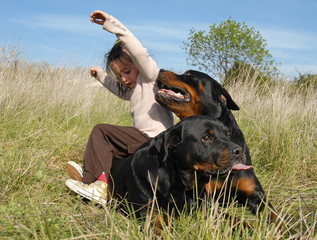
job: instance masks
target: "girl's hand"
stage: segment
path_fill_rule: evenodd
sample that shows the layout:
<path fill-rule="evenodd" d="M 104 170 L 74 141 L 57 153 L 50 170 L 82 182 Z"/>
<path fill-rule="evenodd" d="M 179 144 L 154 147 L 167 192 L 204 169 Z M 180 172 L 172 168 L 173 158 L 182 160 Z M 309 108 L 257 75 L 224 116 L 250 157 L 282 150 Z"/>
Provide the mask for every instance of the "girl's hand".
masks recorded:
<path fill-rule="evenodd" d="M 104 73 L 102 69 L 98 66 L 93 66 L 95 67 L 91 67 L 90 72 L 91 76 L 97 78 L 97 77 L 101 77 L 103 74 Z"/>
<path fill-rule="evenodd" d="M 95 11 L 89 16 L 91 17 L 90 21 L 93 23 L 100 24 L 98 25 L 103 25 L 109 15 L 109 14 L 106 13 L 102 11 L 98 10 L 96 11 Z"/>

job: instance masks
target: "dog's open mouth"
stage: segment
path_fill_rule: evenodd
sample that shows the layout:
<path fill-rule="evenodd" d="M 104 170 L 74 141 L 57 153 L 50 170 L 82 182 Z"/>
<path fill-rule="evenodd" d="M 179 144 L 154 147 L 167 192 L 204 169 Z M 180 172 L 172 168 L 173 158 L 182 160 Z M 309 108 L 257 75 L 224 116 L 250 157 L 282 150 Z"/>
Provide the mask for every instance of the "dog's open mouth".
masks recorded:
<path fill-rule="evenodd" d="M 190 101 L 190 96 L 188 92 L 181 88 L 177 87 L 171 87 L 164 85 L 165 86 L 161 85 L 159 90 L 157 94 L 164 98 L 173 99 L 171 100 L 178 101 Z"/>

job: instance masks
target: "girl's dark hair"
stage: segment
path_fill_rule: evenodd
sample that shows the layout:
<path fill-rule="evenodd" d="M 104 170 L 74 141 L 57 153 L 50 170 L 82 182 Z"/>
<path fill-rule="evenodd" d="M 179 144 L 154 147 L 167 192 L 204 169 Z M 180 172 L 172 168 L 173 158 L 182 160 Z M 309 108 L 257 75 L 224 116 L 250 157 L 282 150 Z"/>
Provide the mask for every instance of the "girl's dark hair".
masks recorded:
<path fill-rule="evenodd" d="M 106 66 L 106 70 L 107 74 L 111 76 L 113 79 L 117 81 L 117 85 L 119 90 L 119 94 L 122 96 L 129 88 L 123 84 L 122 83 L 116 73 L 113 71 L 112 66 L 112 62 L 117 59 L 121 57 L 125 57 L 126 58 L 130 61 L 132 61 L 128 54 L 124 51 L 124 46 L 121 40 L 117 40 L 112 48 L 109 52 L 105 54 L 104 59 L 105 64 Z"/>

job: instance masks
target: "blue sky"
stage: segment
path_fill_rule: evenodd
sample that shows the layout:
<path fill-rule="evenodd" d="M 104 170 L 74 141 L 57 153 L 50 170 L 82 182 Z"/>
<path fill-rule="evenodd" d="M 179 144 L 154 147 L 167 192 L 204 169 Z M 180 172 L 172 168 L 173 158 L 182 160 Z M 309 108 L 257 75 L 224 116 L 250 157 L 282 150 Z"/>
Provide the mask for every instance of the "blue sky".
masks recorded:
<path fill-rule="evenodd" d="M 0 46 L 18 45 L 26 59 L 32 61 L 45 61 L 53 65 L 81 66 L 88 67 L 102 64 L 103 55 L 111 48 L 116 38 L 114 35 L 102 30 L 101 26 L 91 23 L 89 15 L 93 10 L 102 10 L 116 17 L 134 33 L 148 50 L 151 55 L 158 63 L 159 67 L 175 71 L 180 73 L 194 68 L 186 64 L 186 54 L 181 48 L 183 41 L 187 40 L 190 28 L 204 30 L 214 23 L 218 24 L 230 18 L 239 22 L 245 22 L 249 27 L 253 27 L 260 32 L 263 38 L 267 40 L 267 46 L 276 62 L 281 62 L 280 71 L 289 76 L 298 76 L 297 71 L 304 73 L 317 73 L 317 0 L 238 0 L 195 0 L 156 1 L 106 0 L 90 0 L 83 1 L 63 0 L 46 1 L 42 0 L 2 1 L 0 11 Z"/>

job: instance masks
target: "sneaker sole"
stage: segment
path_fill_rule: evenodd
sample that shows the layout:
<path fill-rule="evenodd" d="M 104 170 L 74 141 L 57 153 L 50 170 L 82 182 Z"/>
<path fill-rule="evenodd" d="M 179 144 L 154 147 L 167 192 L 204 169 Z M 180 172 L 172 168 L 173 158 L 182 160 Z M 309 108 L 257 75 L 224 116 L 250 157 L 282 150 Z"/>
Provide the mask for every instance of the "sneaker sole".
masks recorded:
<path fill-rule="evenodd" d="M 108 201 L 100 197 L 95 197 L 97 196 L 91 197 L 90 195 L 86 194 L 86 191 L 82 189 L 77 187 L 74 183 L 70 181 L 66 181 L 66 183 L 67 187 L 79 195 L 91 201 L 95 201 L 99 203 L 98 204 L 106 205 Z"/>
<path fill-rule="evenodd" d="M 81 181 L 83 180 L 82 169 L 79 167 L 78 167 L 76 163 L 72 164 L 72 162 L 67 162 L 66 167 L 65 166 L 66 170 L 66 171 L 69 177 L 72 179 L 76 180 Z"/>

